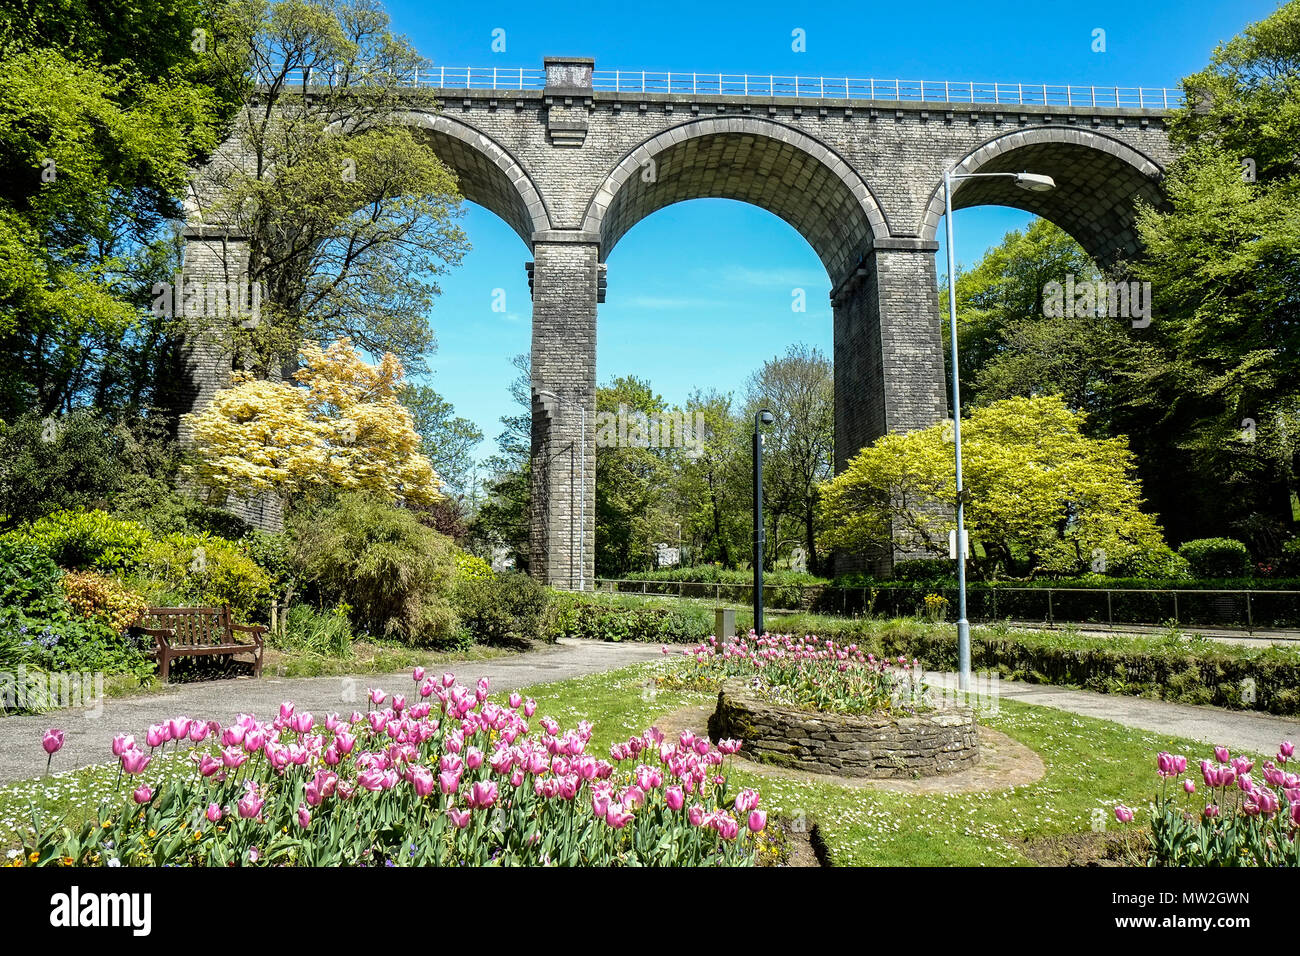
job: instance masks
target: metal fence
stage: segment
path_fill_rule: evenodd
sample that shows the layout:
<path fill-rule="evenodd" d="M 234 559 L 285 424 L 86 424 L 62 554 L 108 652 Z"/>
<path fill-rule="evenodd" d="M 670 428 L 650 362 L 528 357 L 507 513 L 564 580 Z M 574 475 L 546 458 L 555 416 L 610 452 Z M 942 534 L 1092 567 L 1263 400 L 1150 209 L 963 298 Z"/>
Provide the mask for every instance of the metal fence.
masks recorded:
<path fill-rule="evenodd" d="M 1184 101 L 1180 88 L 1103 86 L 861 78 L 762 74 L 693 73 L 635 70 L 593 71 L 593 90 L 600 92 L 895 101 L 955 104 L 1166 109 L 1177 107 Z M 438 66 L 397 77 L 400 84 L 413 87 L 512 91 L 545 89 L 545 70 L 523 68 Z M 326 68 L 305 73 L 301 70 L 290 71 L 282 78 L 286 86 L 338 83 L 341 73 Z M 364 85 L 380 77 L 354 73 L 347 82 Z"/>
<path fill-rule="evenodd" d="M 1300 591 L 1249 589 L 1236 590 L 983 587 L 968 587 L 968 618 L 973 621 L 989 622 L 1006 620 L 1105 627 L 1121 625 L 1223 628 L 1252 632 L 1262 630 L 1288 630 L 1300 628 Z M 764 585 L 765 604 L 774 610 L 796 610 L 843 616 L 870 614 L 909 616 L 922 612 L 925 594 L 936 594 L 947 599 L 950 619 L 957 604 L 956 586 L 922 585 L 915 587 L 844 587 L 793 585 Z M 616 593 L 671 596 L 743 604 L 752 603 L 752 585 L 739 584 L 602 579 L 597 582 L 598 589 Z"/>

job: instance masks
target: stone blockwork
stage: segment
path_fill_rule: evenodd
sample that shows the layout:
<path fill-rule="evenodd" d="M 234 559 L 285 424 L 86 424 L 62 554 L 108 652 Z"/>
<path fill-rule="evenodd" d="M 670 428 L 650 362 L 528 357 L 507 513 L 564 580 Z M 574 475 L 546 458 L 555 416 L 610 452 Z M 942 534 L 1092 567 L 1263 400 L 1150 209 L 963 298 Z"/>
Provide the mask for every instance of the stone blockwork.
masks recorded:
<path fill-rule="evenodd" d="M 540 578 L 561 586 L 590 585 L 594 536 L 594 405 L 596 308 L 603 288 L 603 264 L 620 238 L 640 220 L 671 203 L 702 197 L 723 197 L 756 204 L 785 219 L 807 239 L 827 269 L 833 299 L 837 468 L 879 435 L 931 424 L 947 415 L 934 254 L 945 168 L 974 172 L 1032 171 L 1054 177 L 1056 191 L 1028 193 L 1006 179 L 962 181 L 954 190 L 954 209 L 996 202 L 1048 218 L 1076 237 L 1103 267 L 1118 269 L 1137 250 L 1134 217 L 1139 201 L 1160 203 L 1162 172 L 1173 159 L 1164 110 L 934 103 L 728 95 L 594 91 L 590 58 L 547 58 L 545 90 L 449 89 L 412 91 L 410 105 L 392 120 L 419 130 L 431 149 L 456 173 L 464 197 L 495 212 L 514 228 L 532 251 L 534 263 L 533 389 L 555 392 L 558 402 L 534 402 L 534 465 L 543 464 L 533 505 L 532 568 Z M 220 182 L 245 151 L 233 140 L 222 146 L 206 183 L 200 173 L 190 213 L 219 208 Z M 579 464 L 567 445 L 582 437 L 573 402 L 587 411 L 587 460 Z M 195 408 L 210 394 L 209 371 L 198 369 Z M 190 241 L 186 258 L 203 262 L 210 253 L 198 238 Z M 200 341 L 192 354 L 208 355 Z"/>
<path fill-rule="evenodd" d="M 726 681 L 720 691 L 717 708 L 709 721 L 709 735 L 714 739 L 739 738 L 742 742 L 741 753 L 755 760 L 820 773 L 869 778 L 910 778 L 931 776 L 969 769 L 979 761 L 978 730 L 971 710 L 942 709 L 911 716 L 856 716 L 816 713 L 772 704 L 762 699 L 739 681 Z"/>

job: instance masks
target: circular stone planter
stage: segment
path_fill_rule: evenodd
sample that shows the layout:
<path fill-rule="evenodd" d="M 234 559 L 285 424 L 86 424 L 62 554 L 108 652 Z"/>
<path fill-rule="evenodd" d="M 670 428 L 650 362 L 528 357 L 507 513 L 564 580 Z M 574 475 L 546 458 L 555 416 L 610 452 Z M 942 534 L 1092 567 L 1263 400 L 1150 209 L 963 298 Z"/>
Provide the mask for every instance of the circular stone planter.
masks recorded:
<path fill-rule="evenodd" d="M 968 769 L 978 762 L 977 724 L 970 709 L 938 709 L 913 716 L 873 715 L 857 716 L 815 712 L 769 703 L 738 680 L 724 682 L 708 727 L 712 739 L 739 738 L 742 742 L 741 753 L 756 761 L 821 773 L 873 778 L 912 778 L 938 775 Z"/>

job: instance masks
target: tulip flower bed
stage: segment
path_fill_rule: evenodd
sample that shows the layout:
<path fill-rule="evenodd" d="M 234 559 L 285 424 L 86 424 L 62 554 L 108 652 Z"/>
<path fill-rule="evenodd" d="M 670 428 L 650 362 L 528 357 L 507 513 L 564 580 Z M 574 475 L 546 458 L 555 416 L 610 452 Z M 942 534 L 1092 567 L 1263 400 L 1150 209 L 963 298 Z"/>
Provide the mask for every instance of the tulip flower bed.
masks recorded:
<path fill-rule="evenodd" d="M 1283 742 L 1275 759 L 1264 761 L 1259 775 L 1252 776 L 1256 762 L 1244 757 L 1232 757 L 1226 747 L 1215 747 L 1214 760 L 1202 759 L 1199 770 L 1205 793 L 1200 793 L 1195 779 L 1187 773 L 1187 757 L 1163 752 L 1157 756 L 1157 773 L 1161 780 L 1160 791 L 1150 810 L 1150 857 L 1153 864 L 1165 866 L 1252 866 L 1271 867 L 1300 865 L 1300 775 L 1284 769 L 1295 753 L 1291 742 Z M 1136 812 L 1122 804 L 1115 807 L 1116 818 L 1123 823 L 1133 822 Z"/>
<path fill-rule="evenodd" d="M 586 752 L 593 728 L 587 720 L 565 731 L 550 717 L 539 718 L 540 732 L 529 727 L 537 705 L 512 693 L 507 706 L 490 701 L 485 679 L 469 690 L 450 674 L 428 679 L 417 667 L 411 699 L 372 689 L 367 712 L 318 719 L 286 702 L 271 722 L 244 715 L 228 726 L 181 717 L 151 727 L 142 749 L 132 736 L 120 735 L 112 747 L 119 764 L 119 799 L 77 828 L 46 823 L 34 812 L 34 832 L 15 861 L 25 865 L 310 865 L 314 866 L 563 865 L 748 865 L 754 862 L 768 820 L 754 788 L 731 794 L 724 768 L 738 741 L 711 742 L 687 732 L 668 742 L 655 728 L 611 746 L 608 761 Z M 187 749 L 193 773 L 155 773 L 150 766 Z M 44 747 L 53 759 L 62 741 L 57 731 L 48 733 Z"/>
<path fill-rule="evenodd" d="M 914 714 L 928 709 L 918 660 L 901 657 L 890 661 L 862 651 L 857 644 L 843 646 L 830 639 L 820 639 L 815 636 L 769 635 L 757 636 L 752 630 L 748 636 L 721 643 L 714 636 L 682 653 L 692 662 L 682 671 L 664 678 L 664 684 L 715 690 L 727 679 L 740 678 L 770 702 L 809 710 L 852 715 L 901 713 Z"/>

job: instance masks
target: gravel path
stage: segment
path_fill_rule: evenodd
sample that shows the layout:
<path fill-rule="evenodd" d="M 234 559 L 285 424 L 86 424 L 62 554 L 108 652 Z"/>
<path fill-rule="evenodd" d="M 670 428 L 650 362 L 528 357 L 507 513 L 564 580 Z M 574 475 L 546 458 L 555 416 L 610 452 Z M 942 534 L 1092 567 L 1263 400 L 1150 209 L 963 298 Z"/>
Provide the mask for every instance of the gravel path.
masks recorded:
<path fill-rule="evenodd" d="M 268 718 L 276 713 L 282 700 L 293 699 L 298 709 L 321 715 L 364 710 L 367 687 L 410 694 L 413 687 L 409 671 L 397 674 L 351 677 L 235 679 L 171 685 L 160 693 L 105 699 L 99 712 L 74 710 L 0 719 L 0 785 L 42 774 L 47 760 L 40 742 L 45 730 L 52 726 L 65 730 L 65 745 L 55 758 L 55 770 L 62 771 L 111 760 L 111 742 L 118 733 L 131 732 L 141 741 L 148 726 L 164 718 L 181 715 L 228 721 L 241 712 Z M 468 683 L 487 676 L 494 692 L 614 670 L 637 662 L 662 657 L 659 645 L 601 642 L 565 639 L 554 645 L 508 657 L 445 666 Z"/>

